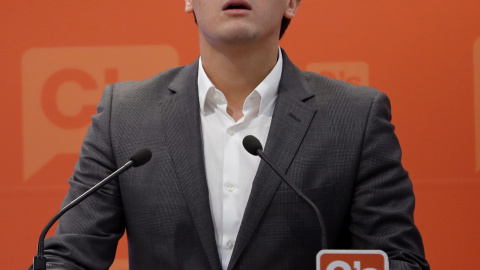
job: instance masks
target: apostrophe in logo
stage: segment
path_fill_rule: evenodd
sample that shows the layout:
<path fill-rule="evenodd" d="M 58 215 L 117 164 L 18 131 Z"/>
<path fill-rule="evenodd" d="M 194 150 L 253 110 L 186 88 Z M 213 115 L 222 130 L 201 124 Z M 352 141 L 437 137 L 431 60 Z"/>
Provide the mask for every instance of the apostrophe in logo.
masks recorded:
<path fill-rule="evenodd" d="M 129 46 L 95 47 L 37 48 L 31 49 L 24 53 L 22 60 L 23 146 L 24 168 L 24 179 L 28 180 L 41 169 L 45 169 L 46 165 L 65 154 L 75 154 L 79 152 L 81 142 L 89 125 L 91 115 L 96 113 L 96 105 L 100 99 L 103 89 L 107 84 L 125 80 L 141 80 L 159 72 L 178 65 L 178 53 L 176 49 L 170 46 L 154 45 L 156 46 Z"/>
<path fill-rule="evenodd" d="M 475 140 L 476 147 L 475 145 L 476 153 L 476 171 L 479 172 L 480 170 L 480 38 L 478 38 L 474 44 L 474 89 L 475 118 L 474 116 L 475 122 Z"/>
<path fill-rule="evenodd" d="M 331 63 L 312 63 L 307 66 L 306 70 L 318 73 L 331 78 L 346 81 L 358 85 L 368 85 L 369 81 L 369 73 L 368 64 L 364 62 L 333 62 Z"/>

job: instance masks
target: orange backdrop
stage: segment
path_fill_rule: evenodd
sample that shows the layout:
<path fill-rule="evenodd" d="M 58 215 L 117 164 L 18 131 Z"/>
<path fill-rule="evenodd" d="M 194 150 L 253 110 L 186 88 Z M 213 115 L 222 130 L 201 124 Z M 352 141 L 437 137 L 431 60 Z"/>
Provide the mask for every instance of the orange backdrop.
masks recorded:
<path fill-rule="evenodd" d="M 305 0 L 281 43 L 291 58 L 301 69 L 314 71 L 355 83 L 367 84 L 386 92 L 392 100 L 393 118 L 404 153 L 404 165 L 410 172 L 417 198 L 416 221 L 423 235 L 427 257 L 433 269 L 478 269 L 476 258 L 480 251 L 480 202 L 478 198 L 480 187 L 480 4 L 478 0 L 451 1 L 446 0 L 402 1 L 367 0 L 323 1 Z M 105 85 L 119 80 L 142 79 L 174 66 L 192 63 L 198 55 L 198 34 L 192 16 L 183 13 L 183 1 L 138 0 L 134 1 L 92 0 L 75 1 L 53 0 L 8 1 L 0 0 L 0 67 L 2 86 L 0 93 L 1 144 L 0 181 L 1 240 L 0 257 L 3 269 L 25 269 L 36 252 L 36 242 L 43 227 L 56 212 L 68 188 L 67 179 L 71 173 L 90 117 Z M 122 239 L 113 269 L 127 269 L 127 243 Z"/>

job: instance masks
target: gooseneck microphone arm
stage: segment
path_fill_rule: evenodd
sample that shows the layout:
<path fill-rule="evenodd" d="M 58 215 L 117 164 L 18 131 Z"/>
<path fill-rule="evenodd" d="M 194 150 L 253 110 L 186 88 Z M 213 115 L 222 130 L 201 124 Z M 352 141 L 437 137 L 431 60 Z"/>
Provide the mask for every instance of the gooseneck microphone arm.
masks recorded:
<path fill-rule="evenodd" d="M 113 179 L 124 172 L 132 167 L 136 167 L 141 166 L 148 162 L 151 158 L 152 154 L 148 148 L 139 148 L 130 158 L 130 160 L 107 177 L 95 185 L 61 209 L 49 222 L 45 227 L 42 232 L 39 238 L 37 251 L 37 255 L 34 257 L 33 270 L 46 270 L 46 258 L 44 255 L 44 240 L 46 235 L 49 230 L 58 219 L 64 214 L 72 208 L 94 193 Z"/>
<path fill-rule="evenodd" d="M 321 248 L 322 250 L 327 248 L 327 238 L 325 226 L 322 216 L 318 209 L 312 201 L 292 182 L 282 173 L 279 168 L 270 161 L 263 151 L 263 148 L 259 140 L 255 137 L 251 135 L 247 135 L 243 140 L 243 146 L 250 154 L 258 156 L 274 170 L 277 175 L 281 177 L 284 182 L 301 198 L 308 204 L 315 213 L 319 222 L 321 229 Z"/>

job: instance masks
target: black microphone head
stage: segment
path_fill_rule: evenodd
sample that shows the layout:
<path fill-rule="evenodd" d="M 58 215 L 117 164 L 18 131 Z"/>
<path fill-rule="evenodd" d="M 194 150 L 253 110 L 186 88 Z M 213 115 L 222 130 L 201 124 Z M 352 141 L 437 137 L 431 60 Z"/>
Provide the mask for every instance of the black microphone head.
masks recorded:
<path fill-rule="evenodd" d="M 149 161 L 150 161 L 151 157 L 152 157 L 152 153 L 148 148 L 144 147 L 145 148 L 140 148 L 135 151 L 130 158 L 131 161 L 133 161 L 134 167 L 138 167 L 143 165 Z"/>
<path fill-rule="evenodd" d="M 263 150 L 263 148 L 261 143 L 255 136 L 251 135 L 247 135 L 243 140 L 243 145 L 246 150 L 251 154 L 256 156 L 258 155 L 257 150 Z"/>

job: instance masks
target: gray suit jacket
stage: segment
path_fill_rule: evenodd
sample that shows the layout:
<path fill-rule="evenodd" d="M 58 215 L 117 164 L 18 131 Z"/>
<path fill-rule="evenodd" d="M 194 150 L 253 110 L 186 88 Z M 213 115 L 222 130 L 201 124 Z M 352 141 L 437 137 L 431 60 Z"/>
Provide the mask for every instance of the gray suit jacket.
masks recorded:
<path fill-rule="evenodd" d="M 152 160 L 144 166 L 130 170 L 62 217 L 55 236 L 46 240 L 46 253 L 51 269 L 107 269 L 114 258 L 117 242 L 127 228 L 130 269 L 221 269 L 210 210 L 204 164 L 197 86 L 198 61 L 191 65 L 172 69 L 142 82 L 122 82 L 107 87 L 85 138 L 64 204 L 69 202 L 124 163 L 138 147 L 149 147 L 153 153 Z M 414 200 L 411 181 L 401 164 L 401 150 L 391 120 L 389 100 L 385 95 L 371 88 L 353 85 L 297 69 L 284 53 L 284 65 L 275 109 L 265 149 L 266 154 L 292 179 L 319 208 L 325 221 L 329 249 L 382 249 L 389 255 L 391 269 L 428 269 L 421 238 L 413 220 Z M 315 269 L 315 255 L 320 249 L 321 236 L 319 224 L 313 211 L 287 187 L 265 163 L 261 162 L 257 172 L 228 269 Z"/>

